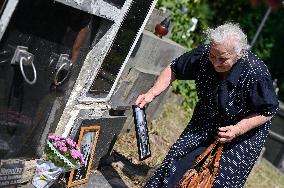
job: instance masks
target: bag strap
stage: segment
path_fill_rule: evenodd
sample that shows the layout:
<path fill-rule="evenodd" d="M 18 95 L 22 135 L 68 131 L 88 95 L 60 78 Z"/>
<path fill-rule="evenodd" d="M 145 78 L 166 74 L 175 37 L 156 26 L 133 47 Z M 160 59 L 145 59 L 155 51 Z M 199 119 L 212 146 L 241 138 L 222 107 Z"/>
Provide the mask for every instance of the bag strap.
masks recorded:
<path fill-rule="evenodd" d="M 215 160 L 213 166 L 214 167 L 212 175 L 213 178 L 211 180 L 211 185 L 212 185 L 215 179 L 217 172 L 219 168 L 221 155 L 223 148 L 222 144 L 219 143 L 218 146 L 218 151 L 217 149 Z"/>
<path fill-rule="evenodd" d="M 209 181 L 211 182 L 207 185 L 211 185 L 208 187 L 212 187 L 213 184 L 216 178 L 216 175 L 218 171 L 219 167 L 219 163 L 221 156 L 221 155 L 223 148 L 222 144 L 218 143 L 218 148 L 216 152 L 214 152 L 213 156 L 211 151 L 209 158 L 208 156 L 208 158 L 207 158 L 205 162 L 207 164 L 205 164 L 200 168 L 208 168 L 210 165 L 213 166 L 213 169 L 211 177 Z M 203 176 L 198 176 L 196 181 L 199 182 L 201 177 Z M 201 172 L 203 171 L 202 169 Z"/>
<path fill-rule="evenodd" d="M 209 166 L 213 166 L 214 169 L 216 165 L 217 170 L 219 166 L 219 163 L 217 164 L 215 164 L 217 160 L 219 162 L 222 151 L 223 147 L 222 144 L 218 144 L 215 146 L 218 146 L 217 151 L 215 151 L 215 149 L 210 152 L 211 153 L 207 155 L 206 159 L 203 164 L 201 168 L 204 169 L 204 168 L 208 168 Z M 215 152 L 213 152 L 214 150 Z"/>
<path fill-rule="evenodd" d="M 219 143 L 218 145 L 218 149 L 216 153 L 215 163 L 214 164 L 214 168 L 218 168 L 219 167 L 219 163 L 221 155 L 223 148 L 222 144 Z"/>
<path fill-rule="evenodd" d="M 202 153 L 195 159 L 193 167 L 194 166 L 195 166 L 201 162 L 209 153 L 213 153 L 212 152 L 215 148 L 218 143 L 217 139 L 216 141 L 215 139 L 214 143 L 210 144 L 203 153 Z"/>

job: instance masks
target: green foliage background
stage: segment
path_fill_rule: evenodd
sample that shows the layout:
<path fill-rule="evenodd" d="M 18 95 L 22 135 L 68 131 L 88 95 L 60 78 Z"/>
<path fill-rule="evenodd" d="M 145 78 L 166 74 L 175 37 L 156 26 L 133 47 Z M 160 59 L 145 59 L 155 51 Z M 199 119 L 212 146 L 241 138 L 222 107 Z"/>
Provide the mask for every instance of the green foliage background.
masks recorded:
<path fill-rule="evenodd" d="M 172 13 L 172 21 L 174 25 L 172 32 L 171 39 L 187 48 L 189 50 L 199 45 L 204 42 L 203 37 L 203 32 L 209 27 L 214 27 L 229 21 L 238 22 L 248 36 L 249 43 L 252 40 L 268 7 L 265 3 L 260 3 L 260 5 L 256 7 L 252 7 L 249 0 L 240 0 L 236 1 L 224 0 L 213 1 L 207 0 L 159 0 L 156 8 L 164 7 Z M 278 85 L 280 89 L 279 96 L 281 100 L 284 100 L 284 64 L 283 60 L 284 56 L 284 8 L 282 7 L 270 14 L 255 44 L 251 50 L 259 56 L 268 66 L 273 78 L 278 78 Z M 185 109 L 193 109 L 197 101 L 195 85 L 193 81 L 175 81 L 173 84 L 174 92 L 181 94 L 185 97 L 184 105 Z M 194 24 L 190 21 L 193 17 L 198 19 L 197 27 L 192 33 L 188 29 Z"/>
<path fill-rule="evenodd" d="M 156 8 L 164 7 L 169 10 L 172 14 L 172 21 L 174 25 L 172 31 L 171 39 L 176 42 L 182 45 L 190 50 L 191 49 L 198 46 L 201 42 L 203 37 L 202 33 L 204 28 L 208 28 L 207 21 L 207 17 L 211 15 L 206 4 L 201 3 L 201 0 L 159 0 Z M 173 83 L 173 91 L 176 93 L 181 94 L 184 98 L 183 106 L 186 111 L 189 111 L 194 108 L 198 100 L 196 93 L 196 90 L 194 81 L 186 81 L 178 80 Z M 198 20 L 194 33 L 189 30 L 193 25 L 192 18 L 197 18 Z"/>

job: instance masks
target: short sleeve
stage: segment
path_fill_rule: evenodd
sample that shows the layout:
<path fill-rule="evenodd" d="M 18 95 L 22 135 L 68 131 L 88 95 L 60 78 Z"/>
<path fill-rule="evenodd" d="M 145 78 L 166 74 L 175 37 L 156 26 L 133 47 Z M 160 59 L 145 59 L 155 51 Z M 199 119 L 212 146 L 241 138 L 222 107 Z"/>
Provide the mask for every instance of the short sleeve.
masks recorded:
<path fill-rule="evenodd" d="M 271 116 L 275 115 L 279 108 L 279 104 L 277 95 L 276 95 L 272 80 L 269 78 L 262 78 L 262 79 L 253 84 L 252 88 L 250 92 L 250 99 L 253 111 L 257 114 L 265 116 Z"/>
<path fill-rule="evenodd" d="M 200 66 L 199 61 L 200 63 L 200 59 L 205 50 L 205 49 L 204 45 L 202 45 L 197 48 L 196 48 L 191 51 L 185 53 L 179 57 L 172 61 L 171 65 L 171 69 L 174 74 L 176 79 L 183 80 L 195 80 Z"/>

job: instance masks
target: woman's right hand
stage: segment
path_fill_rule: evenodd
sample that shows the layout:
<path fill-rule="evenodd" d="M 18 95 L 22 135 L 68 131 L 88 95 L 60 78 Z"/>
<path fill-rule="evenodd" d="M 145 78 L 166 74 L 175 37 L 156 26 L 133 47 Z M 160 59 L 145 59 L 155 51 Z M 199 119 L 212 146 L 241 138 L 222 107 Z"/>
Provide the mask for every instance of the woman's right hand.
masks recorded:
<path fill-rule="evenodd" d="M 142 108 L 147 104 L 151 102 L 152 102 L 152 101 L 155 97 L 155 95 L 153 93 L 149 92 L 147 92 L 147 93 L 139 95 L 137 99 L 136 100 L 135 104 L 139 106 L 141 108 Z"/>

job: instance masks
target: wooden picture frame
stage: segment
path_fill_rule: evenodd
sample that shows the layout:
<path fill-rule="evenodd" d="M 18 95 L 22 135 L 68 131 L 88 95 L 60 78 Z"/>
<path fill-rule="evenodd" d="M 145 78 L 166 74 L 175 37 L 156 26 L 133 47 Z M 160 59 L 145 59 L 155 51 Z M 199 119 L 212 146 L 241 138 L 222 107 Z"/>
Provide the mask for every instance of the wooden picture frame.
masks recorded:
<path fill-rule="evenodd" d="M 89 179 L 90 173 L 91 168 L 95 151 L 100 129 L 100 127 L 96 125 L 92 125 L 90 126 L 84 126 L 80 128 L 80 134 L 78 140 L 78 146 L 80 147 L 85 160 L 85 165 L 84 165 L 78 169 L 74 170 L 71 171 L 68 179 L 67 186 L 68 188 L 71 187 L 87 183 Z"/>

